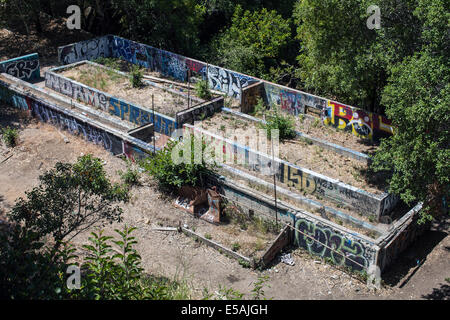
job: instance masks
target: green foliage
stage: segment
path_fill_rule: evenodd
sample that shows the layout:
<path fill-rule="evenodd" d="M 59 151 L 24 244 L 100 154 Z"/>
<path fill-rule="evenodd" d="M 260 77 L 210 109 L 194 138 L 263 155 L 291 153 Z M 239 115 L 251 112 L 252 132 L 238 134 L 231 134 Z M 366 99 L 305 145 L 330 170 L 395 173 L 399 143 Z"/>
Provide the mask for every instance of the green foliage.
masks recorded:
<path fill-rule="evenodd" d="M 388 106 L 386 112 L 393 122 L 396 129 L 393 137 L 383 140 L 380 147 L 375 156 L 373 166 L 378 171 L 386 170 L 394 172 L 390 182 L 390 191 L 399 195 L 407 203 L 411 204 L 418 201 L 423 201 L 426 209 L 421 211 L 423 222 L 441 214 L 446 210 L 443 206 L 443 197 L 450 200 L 449 193 L 450 174 L 449 125 L 450 117 L 448 107 L 450 103 L 450 69 L 449 60 L 426 51 L 407 59 L 393 68 L 390 80 L 383 93 L 383 102 Z"/>
<path fill-rule="evenodd" d="M 279 130 L 279 139 L 284 140 L 288 139 L 292 139 L 296 137 L 295 126 L 295 121 L 291 115 L 281 112 L 278 108 L 274 108 L 274 109 L 266 114 L 266 124 L 261 124 L 261 127 L 267 130 L 268 139 L 271 139 L 271 134 L 272 130 Z"/>
<path fill-rule="evenodd" d="M 195 86 L 197 96 L 202 99 L 206 100 L 210 100 L 212 97 L 211 90 L 210 92 L 208 81 L 206 80 L 201 80 L 197 82 Z"/>
<path fill-rule="evenodd" d="M 72 298 L 95 300 L 113 300 L 162 299 L 167 298 L 168 293 L 168 289 L 165 285 L 150 283 L 144 280 L 144 274 L 141 265 L 141 257 L 134 247 L 138 243 L 131 234 L 136 228 L 124 226 L 123 230 L 114 229 L 119 236 L 117 240 L 109 236 L 103 236 L 103 231 L 99 231 L 98 233 L 92 232 L 89 238 L 89 244 L 83 246 L 87 253 L 86 262 L 81 266 L 83 277 L 82 275 L 81 290 L 71 290 Z"/>
<path fill-rule="evenodd" d="M 138 185 L 139 185 L 139 181 L 140 175 L 138 169 L 134 168 L 132 168 L 130 161 L 127 161 L 127 168 L 125 172 L 119 170 L 118 173 L 125 184 L 129 186 Z"/>
<path fill-rule="evenodd" d="M 110 6 L 113 11 L 124 37 L 131 38 L 150 45 L 186 55 L 192 54 L 199 50 L 198 27 L 205 12 L 203 7 L 195 0 L 110 0 Z"/>
<path fill-rule="evenodd" d="M 128 190 L 119 185 L 112 185 L 106 176 L 100 159 L 93 158 L 90 154 L 79 158 L 76 163 L 56 163 L 55 168 L 39 176 L 39 185 L 30 191 L 26 193 L 27 199 L 19 198 L 8 216 L 10 224 L 6 231 L 0 233 L 0 296 L 9 299 L 26 299 L 30 298 L 53 299 L 68 298 L 65 289 L 64 275 L 75 250 L 67 242 L 75 236 L 97 223 L 119 221 L 122 210 L 116 203 L 129 200 Z"/>
<path fill-rule="evenodd" d="M 14 147 L 17 145 L 18 139 L 18 132 L 17 130 L 13 128 L 8 127 L 2 129 L 2 136 L 5 143 L 7 147 Z"/>
<path fill-rule="evenodd" d="M 238 261 L 238 262 L 242 267 L 246 268 L 250 268 L 250 264 L 249 262 L 245 260 L 240 258 Z"/>
<path fill-rule="evenodd" d="M 212 238 L 211 234 L 207 233 L 206 232 L 205 237 L 206 239 L 211 240 Z"/>
<path fill-rule="evenodd" d="M 269 280 L 269 276 L 267 275 L 258 275 L 258 280 L 254 283 L 254 287 L 252 290 L 253 299 L 256 300 L 268 300 L 265 298 L 265 294 L 264 287 L 265 287 L 268 280 Z M 269 286 L 268 286 L 269 288 L 271 287 Z"/>
<path fill-rule="evenodd" d="M 289 21 L 284 19 L 274 10 L 269 11 L 265 8 L 253 11 L 244 10 L 239 4 L 235 10 L 230 27 L 223 32 L 215 41 L 213 45 L 215 48 L 215 57 L 219 59 L 217 63 L 222 64 L 228 68 L 237 71 L 259 77 L 270 78 L 269 71 L 270 67 L 278 65 L 277 59 L 283 49 L 287 46 L 290 36 L 290 30 Z"/>
<path fill-rule="evenodd" d="M 163 190 L 172 191 L 177 189 L 184 185 L 195 186 L 203 186 L 206 175 L 212 173 L 216 166 L 215 162 L 206 161 L 205 156 L 206 146 L 205 142 L 191 136 L 187 136 L 184 142 L 169 141 L 165 148 L 157 152 L 154 156 L 143 161 L 142 165 L 144 169 L 158 181 L 159 185 Z M 200 161 L 196 161 L 194 157 L 196 153 L 203 155 Z"/>
<path fill-rule="evenodd" d="M 130 82 L 133 88 L 139 88 L 143 86 L 143 72 L 139 66 L 135 65 L 133 65 L 130 72 Z"/>

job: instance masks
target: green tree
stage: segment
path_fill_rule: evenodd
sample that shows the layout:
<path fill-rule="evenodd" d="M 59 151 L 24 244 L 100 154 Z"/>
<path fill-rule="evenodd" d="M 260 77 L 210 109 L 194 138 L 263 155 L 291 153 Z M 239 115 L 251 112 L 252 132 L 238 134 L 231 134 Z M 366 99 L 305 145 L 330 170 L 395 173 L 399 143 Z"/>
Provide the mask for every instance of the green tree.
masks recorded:
<path fill-rule="evenodd" d="M 73 249 L 68 243 L 74 236 L 98 223 L 120 221 L 122 209 L 116 203 L 129 201 L 128 190 L 117 184 L 113 185 L 106 176 L 101 160 L 90 155 L 79 157 L 77 163 L 57 163 L 54 168 L 39 177 L 40 184 L 31 191 L 26 193 L 27 199 L 19 198 L 8 215 L 9 224 L 7 228 L 0 233 L 0 297 L 5 298 L 37 298 L 48 299 L 64 297 L 64 274 L 73 253 Z"/>
<path fill-rule="evenodd" d="M 440 0 L 434 0 L 430 1 L 420 0 L 414 12 L 423 27 L 419 40 L 421 47 L 414 55 L 391 67 L 389 81 L 382 94 L 382 102 L 386 107 L 386 114 L 392 119 L 395 130 L 394 136 L 383 141 L 374 158 L 374 167 L 378 170 L 391 170 L 393 174 L 390 184 L 391 192 L 398 193 L 405 202 L 410 203 L 420 201 L 424 202 L 424 208 L 421 212 L 421 222 L 430 220 L 448 210 L 444 205 L 449 200 L 450 166 L 450 136 L 449 132 L 450 110 L 450 60 L 448 47 L 449 41 L 450 14 L 448 8 L 448 1 Z"/>
<path fill-rule="evenodd" d="M 378 113 L 384 112 L 381 103 L 381 92 L 387 82 L 388 69 L 391 64 L 398 63 L 405 57 L 413 54 L 418 45 L 418 38 L 420 26 L 419 20 L 413 14 L 417 0 L 405 0 L 401 1 L 381 0 L 376 3 L 380 8 L 381 14 L 381 30 L 371 30 L 366 26 L 366 22 L 370 15 L 365 11 L 373 2 L 365 0 L 329 0 L 323 1 L 303 0 L 297 2 L 293 15 L 297 30 L 297 36 L 301 43 L 302 48 L 298 57 L 298 64 L 297 75 L 301 80 L 303 89 Z"/>

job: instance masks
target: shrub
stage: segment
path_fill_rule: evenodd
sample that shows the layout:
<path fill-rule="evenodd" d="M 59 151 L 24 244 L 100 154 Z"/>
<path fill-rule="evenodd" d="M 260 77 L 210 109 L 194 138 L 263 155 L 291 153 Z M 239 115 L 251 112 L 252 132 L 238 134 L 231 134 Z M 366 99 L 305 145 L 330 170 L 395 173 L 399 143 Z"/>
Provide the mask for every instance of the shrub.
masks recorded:
<path fill-rule="evenodd" d="M 143 72 L 138 65 L 133 65 L 130 72 L 130 81 L 133 88 L 139 88 L 143 86 Z"/>
<path fill-rule="evenodd" d="M 204 80 L 200 80 L 202 81 L 197 82 L 195 87 L 197 96 L 202 99 L 208 100 L 211 99 L 212 95 L 210 90 L 209 87 L 208 81 Z"/>
<path fill-rule="evenodd" d="M 295 126 L 295 121 L 292 116 L 284 113 L 276 108 L 268 114 L 266 118 L 266 124 L 262 124 L 261 127 L 267 130 L 267 135 L 268 139 L 271 139 L 271 134 L 272 130 L 279 130 L 279 137 L 281 140 L 292 139 L 296 137 Z"/>
<path fill-rule="evenodd" d="M 234 251 L 238 251 L 241 247 L 239 243 L 238 242 L 234 242 L 232 245 L 232 250 Z"/>
<path fill-rule="evenodd" d="M 172 191 L 179 188 L 184 185 L 193 186 L 203 186 L 206 175 L 212 173 L 216 166 L 215 162 L 206 162 L 204 157 L 205 153 L 206 145 L 204 141 L 190 136 L 183 142 L 170 141 L 163 149 L 159 151 L 151 158 L 145 159 L 141 164 L 144 169 L 158 181 L 160 188 L 166 191 Z M 201 145 L 202 151 L 202 159 L 198 164 L 194 159 L 194 147 Z M 174 158 L 177 151 L 180 157 L 184 157 L 184 161 L 180 161 L 180 163 L 175 163 Z M 184 154 L 187 148 L 191 154 Z M 190 143 L 190 147 L 185 145 Z M 171 155 L 175 153 L 173 158 Z"/>
<path fill-rule="evenodd" d="M 205 236 L 206 239 L 211 240 L 212 239 L 212 235 L 208 233 L 206 233 Z"/>
<path fill-rule="evenodd" d="M 18 139 L 18 134 L 17 130 L 13 128 L 7 127 L 2 130 L 3 141 L 4 140 L 7 147 L 14 147 L 17 145 Z"/>
<path fill-rule="evenodd" d="M 118 172 L 124 183 L 129 186 L 138 185 L 139 185 L 139 179 L 140 177 L 139 172 L 137 169 L 133 169 L 131 166 L 130 162 L 128 160 L 127 165 L 127 170 L 124 172 L 120 170 Z"/>

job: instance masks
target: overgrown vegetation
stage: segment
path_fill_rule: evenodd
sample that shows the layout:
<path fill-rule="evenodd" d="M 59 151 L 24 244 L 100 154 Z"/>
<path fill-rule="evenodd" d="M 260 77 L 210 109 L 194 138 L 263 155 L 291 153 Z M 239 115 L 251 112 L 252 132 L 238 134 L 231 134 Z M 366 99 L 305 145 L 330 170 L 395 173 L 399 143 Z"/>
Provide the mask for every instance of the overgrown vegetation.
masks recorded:
<path fill-rule="evenodd" d="M 208 81 L 205 80 L 201 80 L 197 82 L 195 86 L 196 93 L 198 97 L 205 100 L 209 100 L 212 98 L 212 94 L 209 88 L 209 86 Z"/>
<path fill-rule="evenodd" d="M 296 136 L 295 125 L 295 121 L 292 116 L 281 111 L 277 107 L 273 107 L 272 110 L 265 112 L 265 119 L 266 123 L 260 125 L 262 128 L 267 130 L 267 135 L 268 139 L 271 139 L 273 129 L 274 130 L 278 130 L 279 138 L 281 140 L 294 139 Z"/>
<path fill-rule="evenodd" d="M 3 141 L 5 142 L 6 146 L 11 148 L 16 146 L 18 142 L 18 133 L 17 129 L 6 127 L 7 128 L 2 128 L 1 134 L 2 134 Z"/>
<path fill-rule="evenodd" d="M 204 141 L 192 136 L 186 136 L 184 142 L 169 141 L 167 145 L 161 150 L 156 153 L 152 158 L 148 158 L 141 163 L 142 167 L 152 176 L 158 181 L 160 187 L 166 191 L 174 191 L 184 185 L 193 186 L 205 186 L 205 179 L 207 175 L 213 173 L 217 166 L 214 161 L 209 161 L 207 157 L 206 150 L 207 145 Z M 199 160 L 198 156 L 202 157 Z"/>
<path fill-rule="evenodd" d="M 130 161 L 128 159 L 127 161 L 127 168 L 125 172 L 119 170 L 118 173 L 126 185 L 131 186 L 139 185 L 139 182 L 140 174 L 138 169 L 133 167 Z"/>
<path fill-rule="evenodd" d="M 133 65 L 130 71 L 130 82 L 133 88 L 139 88 L 143 86 L 143 72 L 139 66 L 135 65 Z"/>

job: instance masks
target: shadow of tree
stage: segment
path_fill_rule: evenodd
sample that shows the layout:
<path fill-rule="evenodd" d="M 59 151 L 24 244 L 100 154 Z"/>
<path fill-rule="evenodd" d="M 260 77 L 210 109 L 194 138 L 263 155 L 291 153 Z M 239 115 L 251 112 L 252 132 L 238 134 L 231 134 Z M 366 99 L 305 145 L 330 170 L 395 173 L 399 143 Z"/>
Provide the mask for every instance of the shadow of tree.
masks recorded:
<path fill-rule="evenodd" d="M 422 295 L 422 298 L 429 300 L 450 300 L 450 285 L 441 283 L 439 288 L 433 288 L 433 290 L 430 294 L 424 295 Z"/>
<path fill-rule="evenodd" d="M 390 286 L 396 286 L 402 281 L 399 287 L 403 287 L 413 276 L 425 261 L 427 257 L 432 251 L 449 233 L 436 230 L 428 230 L 405 250 L 404 252 L 400 254 L 394 263 L 384 271 L 382 277 L 385 283 Z M 414 270 L 405 280 L 404 277 L 410 273 L 413 268 Z"/>

